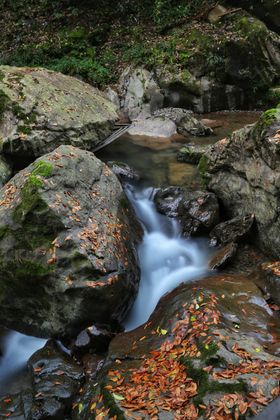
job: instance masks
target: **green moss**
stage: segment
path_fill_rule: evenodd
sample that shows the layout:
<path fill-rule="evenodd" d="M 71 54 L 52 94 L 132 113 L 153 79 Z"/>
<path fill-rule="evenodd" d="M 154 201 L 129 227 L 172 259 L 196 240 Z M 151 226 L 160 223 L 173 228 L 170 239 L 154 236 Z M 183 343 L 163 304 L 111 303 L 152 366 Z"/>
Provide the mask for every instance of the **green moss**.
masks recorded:
<path fill-rule="evenodd" d="M 274 107 L 274 106 L 277 107 L 277 106 L 280 102 L 280 86 L 279 86 L 269 89 L 267 96 L 267 99 L 270 104 Z"/>
<path fill-rule="evenodd" d="M 199 349 L 201 353 L 201 357 L 204 361 L 205 360 L 216 354 L 219 349 L 219 348 L 216 343 L 213 342 L 208 345 L 201 345 L 200 344 Z"/>
<path fill-rule="evenodd" d="M 18 133 L 27 134 L 25 135 L 31 134 L 32 130 L 29 126 L 23 126 L 21 125 L 17 127 L 17 131 Z"/>
<path fill-rule="evenodd" d="M 195 368 L 192 362 L 188 359 L 183 359 L 182 362 L 186 367 L 188 377 L 192 378 L 196 382 L 198 387 L 197 392 L 197 396 L 192 399 L 192 402 L 198 407 L 203 403 L 203 399 L 207 393 L 208 394 L 220 392 L 225 393 L 241 393 L 247 391 L 246 385 L 241 381 L 234 383 L 230 384 L 211 380 L 208 373 L 201 368 Z"/>
<path fill-rule="evenodd" d="M 37 176 L 47 177 L 51 176 L 54 168 L 52 164 L 50 162 L 46 162 L 46 161 L 41 160 L 36 163 L 34 168 L 32 172 L 32 175 Z"/>
<path fill-rule="evenodd" d="M 244 36 L 249 39 L 254 39 L 259 36 L 262 35 L 267 32 L 267 29 L 264 23 L 263 23 L 257 19 L 253 19 L 252 17 L 244 16 L 240 17 L 242 18 L 238 18 L 235 24 L 236 30 L 240 32 L 240 34 Z"/>
<path fill-rule="evenodd" d="M 20 294 L 22 289 L 24 293 L 32 295 L 35 289 L 33 291 L 32 289 L 28 290 L 26 284 L 32 284 L 36 285 L 38 280 L 45 278 L 53 271 L 53 267 L 48 265 L 44 265 L 36 261 L 36 263 L 30 259 L 21 259 L 20 261 L 15 258 L 11 260 L 9 260 L 0 255 L 0 275 L 10 280 L 1 284 L 2 289 L 6 287 L 12 289 L 14 285 L 18 294 Z"/>
<path fill-rule="evenodd" d="M 280 110 L 277 108 L 273 108 L 266 111 L 261 115 L 259 120 L 255 128 L 255 132 L 257 135 L 261 133 L 262 131 L 266 129 L 274 123 L 277 119 L 278 118 L 280 118 Z"/>
<path fill-rule="evenodd" d="M 205 185 L 207 185 L 209 177 L 208 172 L 208 159 L 206 155 L 203 155 L 200 160 L 198 166 L 198 170 L 201 177 Z"/>
<path fill-rule="evenodd" d="M 10 99 L 3 90 L 0 89 L 0 123 L 2 119 L 5 112 L 8 108 L 10 101 Z"/>
<path fill-rule="evenodd" d="M 5 75 L 0 69 L 0 82 L 2 82 L 4 80 L 5 76 Z"/>
<path fill-rule="evenodd" d="M 6 236 L 10 229 L 8 225 L 4 225 L 6 226 L 1 226 L 0 229 L 0 240 L 4 238 Z"/>
<path fill-rule="evenodd" d="M 118 406 L 112 395 L 109 391 L 105 389 L 105 387 L 104 385 L 101 389 L 104 400 L 104 404 L 107 409 L 110 409 L 110 417 L 112 417 L 116 416 L 118 420 L 125 420 L 126 418 L 123 413 L 121 409 Z"/>

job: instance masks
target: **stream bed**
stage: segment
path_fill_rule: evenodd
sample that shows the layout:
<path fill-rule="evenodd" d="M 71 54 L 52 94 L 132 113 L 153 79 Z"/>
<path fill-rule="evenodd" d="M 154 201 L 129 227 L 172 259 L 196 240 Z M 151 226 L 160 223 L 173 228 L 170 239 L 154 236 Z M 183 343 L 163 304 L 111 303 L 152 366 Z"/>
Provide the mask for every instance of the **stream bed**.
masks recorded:
<path fill-rule="evenodd" d="M 105 162 L 113 160 L 126 163 L 139 173 L 141 180 L 140 185 L 127 187 L 127 194 L 144 228 L 144 237 L 139 249 L 139 256 L 142 276 L 138 296 L 131 311 L 124 324 L 126 330 L 132 330 L 145 322 L 153 311 L 160 297 L 173 289 L 182 282 L 190 281 L 206 273 L 209 254 L 207 243 L 204 239 L 188 240 L 180 238 L 180 227 L 176 220 L 169 219 L 157 213 L 153 201 L 153 188 L 158 186 L 179 185 L 186 185 L 193 188 L 198 188 L 200 184 L 196 166 L 177 162 L 176 157 L 179 148 L 186 143 L 211 144 L 226 135 L 230 132 L 256 120 L 259 113 L 243 112 L 225 112 L 203 116 L 217 121 L 217 127 L 214 135 L 206 138 L 189 137 L 188 139 L 178 136 L 171 139 L 132 138 L 125 135 L 96 155 Z M 46 340 L 32 337 L 28 337 L 13 331 L 7 331 L 2 334 L 0 349 L 2 356 L 0 360 L 0 395 L 18 391 L 21 387 L 21 379 L 24 375 L 19 374 L 26 368 L 26 362 L 33 353 L 43 346 Z"/>

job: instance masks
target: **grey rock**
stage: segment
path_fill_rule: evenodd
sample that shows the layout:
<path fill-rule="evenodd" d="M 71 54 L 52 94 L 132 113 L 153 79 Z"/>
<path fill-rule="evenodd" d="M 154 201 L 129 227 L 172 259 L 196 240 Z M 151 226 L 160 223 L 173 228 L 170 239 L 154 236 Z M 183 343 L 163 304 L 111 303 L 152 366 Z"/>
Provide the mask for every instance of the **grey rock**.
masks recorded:
<path fill-rule="evenodd" d="M 174 122 L 167 118 L 157 116 L 139 120 L 133 123 L 127 132 L 129 134 L 134 136 L 135 135 L 150 137 L 163 138 L 169 138 L 173 136 L 173 135 L 177 133 L 177 128 Z"/>
<path fill-rule="evenodd" d="M 0 303 L 2 310 L 0 317 L 0 323 L 10 328 L 33 335 L 49 337 L 74 336 L 84 328 L 94 324 L 117 328 L 129 309 L 137 292 L 139 277 L 138 262 L 136 248 L 141 233 L 141 229 L 118 180 L 111 170 L 91 153 L 71 146 L 61 146 L 53 152 L 38 159 L 28 167 L 17 174 L 0 192 L 0 254 Z"/>
<path fill-rule="evenodd" d="M 208 267 L 213 270 L 224 267 L 226 265 L 230 262 L 231 262 L 234 257 L 236 254 L 238 245 L 237 244 L 232 242 L 226 245 L 217 251 L 215 253 L 208 264 Z"/>
<path fill-rule="evenodd" d="M 64 420 L 67 414 L 70 410 L 75 397 L 81 386 L 84 378 L 84 373 L 82 367 L 78 366 L 71 358 L 60 350 L 54 341 L 48 341 L 44 348 L 38 351 L 29 359 L 28 364 L 32 377 L 33 387 L 33 398 L 31 412 L 29 418 L 36 420 L 51 419 L 60 420 Z"/>
<path fill-rule="evenodd" d="M 11 178 L 12 174 L 12 167 L 3 156 L 0 156 L 0 188 L 2 188 L 8 181 Z"/>
<path fill-rule="evenodd" d="M 155 116 L 167 118 L 175 122 L 177 129 L 178 133 L 186 136 L 190 135 L 199 136 L 207 136 L 213 134 L 213 130 L 210 128 L 205 126 L 204 124 L 194 117 L 192 112 L 181 108 L 164 108 L 154 113 Z"/>
<path fill-rule="evenodd" d="M 159 92 L 160 89 L 154 78 L 153 74 L 147 70 L 143 68 L 137 68 L 129 67 L 124 70 L 120 78 L 118 89 L 120 94 L 121 100 L 121 110 L 128 113 L 131 120 L 137 119 L 140 113 L 147 115 L 151 115 L 151 111 L 150 107 L 149 98 L 146 97 L 147 92 L 150 92 L 150 89 L 154 89 Z"/>
<path fill-rule="evenodd" d="M 162 188 L 157 190 L 154 196 L 154 199 L 157 210 L 161 213 L 169 217 L 178 217 L 178 209 L 179 205 L 183 198 L 184 192 L 184 188 L 173 186 Z"/>
<path fill-rule="evenodd" d="M 225 222 L 219 223 L 210 233 L 211 243 L 214 244 L 218 243 L 223 245 L 242 240 L 247 236 L 248 236 L 252 228 L 254 220 L 254 215 L 246 215 L 243 217 L 237 217 L 232 219 Z"/>
<path fill-rule="evenodd" d="M 200 169 L 208 184 L 208 188 L 215 192 L 225 208 L 230 217 L 243 217 L 249 214 L 254 214 L 256 223 L 255 240 L 262 250 L 274 257 L 279 258 L 280 254 L 280 245 L 279 232 L 280 226 L 279 209 L 280 173 L 279 169 L 280 157 L 279 131 L 280 127 L 280 109 L 272 109 L 262 114 L 258 122 L 235 132 L 229 137 L 218 142 L 210 148 L 200 162 Z"/>
<path fill-rule="evenodd" d="M 182 226 L 183 234 L 186 236 L 203 235 L 210 232 L 219 221 L 219 206 L 217 198 L 213 193 L 201 191 L 196 191 L 194 192 L 190 192 L 184 196 L 183 200 L 179 203 L 178 212 L 179 218 Z"/>
<path fill-rule="evenodd" d="M 201 158 L 207 151 L 210 146 L 208 145 L 187 144 L 185 146 L 181 148 L 177 154 L 177 159 L 179 162 L 183 162 L 193 164 L 198 164 Z"/>
<path fill-rule="evenodd" d="M 113 172 L 118 178 L 120 181 L 125 183 L 128 182 L 135 181 L 139 180 L 140 177 L 138 173 L 128 165 L 122 162 L 113 161 L 109 161 L 108 163 L 107 161 L 107 165 Z"/>

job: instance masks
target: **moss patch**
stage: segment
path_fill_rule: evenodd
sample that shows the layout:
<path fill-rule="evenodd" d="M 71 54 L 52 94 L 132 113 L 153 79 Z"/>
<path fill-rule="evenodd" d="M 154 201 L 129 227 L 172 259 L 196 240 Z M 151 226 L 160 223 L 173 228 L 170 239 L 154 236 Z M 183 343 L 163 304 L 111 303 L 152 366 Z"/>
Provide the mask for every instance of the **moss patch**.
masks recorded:
<path fill-rule="evenodd" d="M 3 118 L 3 116 L 6 110 L 7 110 L 10 103 L 10 99 L 9 98 L 4 91 L 0 89 L 0 123 Z"/>
<path fill-rule="evenodd" d="M 21 203 L 16 207 L 14 211 L 13 216 L 14 221 L 18 222 L 22 222 L 28 213 L 36 208 L 37 212 L 43 211 L 47 208 L 47 204 L 43 200 L 39 194 L 38 189 L 42 188 L 44 184 L 41 177 L 48 177 L 52 174 L 53 168 L 53 164 L 41 160 L 35 164 L 34 168 L 25 183 L 21 191 Z"/>

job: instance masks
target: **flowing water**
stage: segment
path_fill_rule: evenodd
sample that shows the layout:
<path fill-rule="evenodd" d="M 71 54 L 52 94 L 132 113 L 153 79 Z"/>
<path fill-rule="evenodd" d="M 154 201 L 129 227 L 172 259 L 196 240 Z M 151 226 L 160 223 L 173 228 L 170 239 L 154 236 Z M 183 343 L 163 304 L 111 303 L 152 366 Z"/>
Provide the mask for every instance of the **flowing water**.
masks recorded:
<path fill-rule="evenodd" d="M 180 238 L 180 229 L 177 222 L 157 213 L 153 201 L 153 189 L 144 187 L 140 189 L 132 187 L 127 189 L 127 193 L 144 228 L 144 236 L 143 241 L 139 248 L 139 255 L 141 270 L 141 281 L 138 295 L 134 305 L 124 324 L 126 329 L 130 330 L 145 322 L 153 311 L 160 297 L 182 282 L 190 281 L 206 272 L 208 251 L 205 242 L 201 240 L 192 241 Z M 146 185 L 193 185 L 197 186 L 198 178 L 195 166 L 183 164 L 176 161 L 176 154 L 182 143 L 182 138 L 176 138 L 171 141 L 167 140 L 148 139 L 133 139 L 125 136 L 108 147 L 98 155 L 103 161 L 114 160 L 119 160 L 127 163 L 138 171 L 142 179 Z M 26 366 L 26 362 L 32 354 L 44 345 L 45 340 L 25 336 L 16 332 L 8 332 L 4 337 L 0 350 L 3 355 L 0 359 L 0 394 L 9 392 L 9 385 L 20 381 L 16 375 Z M 224 115 L 219 114 L 219 118 L 223 120 L 225 124 L 216 132 L 216 136 L 201 140 L 194 139 L 198 142 L 205 142 L 212 143 L 229 132 L 257 119 L 257 115 L 248 113 L 228 113 Z M 189 143 L 195 140 L 190 137 Z"/>
<path fill-rule="evenodd" d="M 127 193 L 139 219 L 142 223 L 144 230 L 144 237 L 142 243 L 139 248 L 139 256 L 141 272 L 141 278 L 139 290 L 135 303 L 129 315 L 125 321 L 125 326 L 126 330 L 131 330 L 144 323 L 149 318 L 160 298 L 165 294 L 170 291 L 183 282 L 190 281 L 202 275 L 207 269 L 207 258 L 206 245 L 201 241 L 192 241 L 180 238 L 180 228 L 178 223 L 175 219 L 170 219 L 157 213 L 153 200 L 153 188 L 147 188 L 143 190 L 137 191 L 132 189 L 128 189 Z"/>

